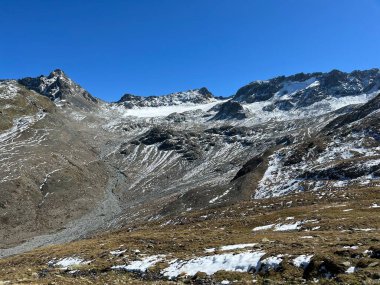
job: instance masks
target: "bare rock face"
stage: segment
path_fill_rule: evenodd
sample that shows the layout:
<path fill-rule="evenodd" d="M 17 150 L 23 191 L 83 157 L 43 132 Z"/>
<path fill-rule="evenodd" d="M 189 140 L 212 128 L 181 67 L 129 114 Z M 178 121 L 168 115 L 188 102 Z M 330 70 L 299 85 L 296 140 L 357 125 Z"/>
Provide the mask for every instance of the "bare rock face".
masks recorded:
<path fill-rule="evenodd" d="M 212 118 L 215 120 L 229 120 L 233 119 L 242 120 L 247 118 L 250 116 L 250 112 L 244 109 L 242 105 L 240 103 L 233 101 L 228 101 L 224 103 L 216 106 L 212 109 L 217 111 L 217 114 Z"/>

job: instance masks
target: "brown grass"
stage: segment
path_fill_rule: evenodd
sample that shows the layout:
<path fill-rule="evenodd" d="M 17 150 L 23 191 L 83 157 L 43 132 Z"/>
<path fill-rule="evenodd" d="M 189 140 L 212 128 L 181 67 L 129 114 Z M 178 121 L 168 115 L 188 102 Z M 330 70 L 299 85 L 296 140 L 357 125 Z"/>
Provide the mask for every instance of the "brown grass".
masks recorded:
<path fill-rule="evenodd" d="M 288 254 L 294 256 L 302 254 L 313 254 L 319 258 L 330 258 L 336 264 L 349 264 L 362 268 L 354 274 L 338 274 L 334 280 L 323 280 L 317 271 L 310 273 L 313 278 L 321 278 L 321 284 L 360 284 L 366 280 L 371 284 L 379 277 L 380 262 L 374 258 L 363 255 L 364 251 L 380 243 L 379 231 L 380 227 L 379 208 L 369 208 L 375 202 L 380 204 L 380 188 L 328 192 L 323 196 L 310 193 L 296 194 L 280 198 L 243 202 L 227 207 L 217 207 L 199 212 L 189 213 L 159 221 L 134 225 L 128 229 L 105 233 L 91 238 L 67 244 L 42 248 L 20 255 L 0 260 L 0 280 L 4 281 L 8 280 L 18 284 L 186 284 L 195 284 L 197 278 L 185 277 L 176 283 L 165 280 L 155 280 L 150 277 L 110 270 L 110 266 L 124 264 L 138 257 L 134 251 L 138 249 L 144 254 L 165 254 L 169 256 L 183 259 L 205 255 L 204 248 L 241 243 L 258 243 L 256 248 L 265 251 L 267 255 Z M 298 284 L 302 282 L 312 282 L 312 278 L 306 281 L 303 270 L 292 266 L 288 257 L 281 271 L 253 276 L 247 273 L 242 274 L 233 272 L 218 272 L 211 278 L 216 281 L 229 280 L 236 280 L 238 284 L 246 284 L 256 278 L 258 284 Z M 76 256 L 93 261 L 89 264 L 76 269 L 80 272 L 74 275 L 46 265 L 50 259 Z M 302 220 L 317 220 L 304 223 L 299 231 L 277 232 L 272 230 L 252 232 L 253 227 L 276 223 L 286 223 Z M 126 249 L 122 256 L 112 256 L 109 252 L 117 249 Z M 360 246 L 357 250 L 342 248 L 353 245 Z M 152 268 L 152 273 L 159 272 L 158 268 Z M 313 236 L 312 239 L 300 238 L 303 236 Z M 285 221 L 287 217 L 294 217 L 294 220 Z M 370 231 L 359 230 L 367 228 L 375 229 Z M 161 226 L 170 220 L 171 224 Z M 317 226 L 321 227 L 317 230 L 311 230 Z"/>

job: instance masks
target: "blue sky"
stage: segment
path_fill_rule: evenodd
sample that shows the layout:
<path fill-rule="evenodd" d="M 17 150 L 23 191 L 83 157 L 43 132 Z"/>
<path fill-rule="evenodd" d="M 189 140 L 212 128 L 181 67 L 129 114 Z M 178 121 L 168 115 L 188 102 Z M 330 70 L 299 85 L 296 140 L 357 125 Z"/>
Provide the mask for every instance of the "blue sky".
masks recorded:
<path fill-rule="evenodd" d="M 118 100 L 125 92 L 140 95 L 159 95 L 206 86 L 216 95 L 232 95 L 240 87 L 252 81 L 300 72 L 327 71 L 336 68 L 346 71 L 380 67 L 380 0 L 190 0 L 110 0 L 106 1 L 48 0 L 12 0 L 2 1 L 0 12 L 1 37 L 0 44 L 0 78 L 16 78 L 46 74 L 56 68 L 60 68 L 94 95 L 109 101 Z"/>

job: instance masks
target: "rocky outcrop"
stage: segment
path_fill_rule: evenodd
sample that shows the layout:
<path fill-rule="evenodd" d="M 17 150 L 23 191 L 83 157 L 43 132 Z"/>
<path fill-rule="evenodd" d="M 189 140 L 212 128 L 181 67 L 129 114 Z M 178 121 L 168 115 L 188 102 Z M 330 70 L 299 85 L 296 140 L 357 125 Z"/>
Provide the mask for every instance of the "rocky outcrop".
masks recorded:
<path fill-rule="evenodd" d="M 211 119 L 216 120 L 229 120 L 233 119 L 238 120 L 242 120 L 247 118 L 251 115 L 249 111 L 244 109 L 244 107 L 239 103 L 231 100 L 224 103 L 218 105 L 212 108 L 210 111 L 217 111 L 216 115 Z"/>

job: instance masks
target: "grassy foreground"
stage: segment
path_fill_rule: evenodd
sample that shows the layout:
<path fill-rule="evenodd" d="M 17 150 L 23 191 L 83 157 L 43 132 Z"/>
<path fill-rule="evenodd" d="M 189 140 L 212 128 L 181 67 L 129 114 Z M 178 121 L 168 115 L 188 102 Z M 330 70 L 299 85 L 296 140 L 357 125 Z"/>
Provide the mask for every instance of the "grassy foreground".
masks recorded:
<path fill-rule="evenodd" d="M 243 202 L 228 206 L 219 206 L 199 212 L 188 212 L 176 217 L 133 225 L 115 232 L 111 232 L 67 244 L 42 248 L 20 255 L 0 260 L 0 285 L 5 284 L 314 284 L 380 284 L 380 206 L 380 187 L 358 189 L 348 189 L 339 191 L 297 194 L 276 198 Z M 181 275 L 172 281 L 159 274 L 161 270 L 169 265 L 167 260 L 157 263 L 145 272 L 132 272 L 124 270 L 113 270 L 111 266 L 124 265 L 151 255 L 165 255 L 170 260 L 175 258 L 186 260 L 196 257 L 225 253 L 217 249 L 221 246 L 248 243 L 256 243 L 252 248 L 234 249 L 234 253 L 250 251 L 265 251 L 265 257 L 281 255 L 283 260 L 278 268 L 261 269 L 255 272 L 235 272 L 219 271 L 210 276 L 200 272 L 193 276 Z M 52 265 L 52 261 L 68 257 L 77 257 L 89 262 L 63 269 Z M 274 227 L 260 230 L 254 228 L 269 225 L 293 224 L 300 221 L 298 229 L 277 232 Z M 314 255 L 305 269 L 293 265 L 292 260 L 298 255 Z M 205 248 L 215 248 L 215 252 L 205 252 Z M 355 268 L 353 273 L 345 273 L 349 268 Z"/>

